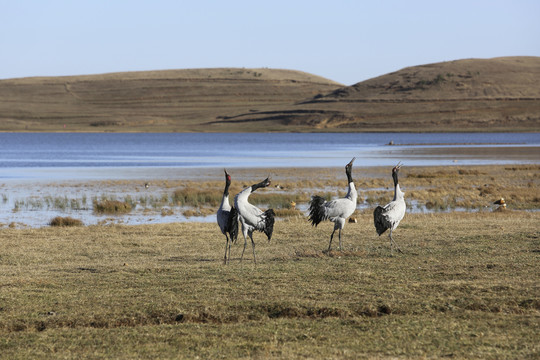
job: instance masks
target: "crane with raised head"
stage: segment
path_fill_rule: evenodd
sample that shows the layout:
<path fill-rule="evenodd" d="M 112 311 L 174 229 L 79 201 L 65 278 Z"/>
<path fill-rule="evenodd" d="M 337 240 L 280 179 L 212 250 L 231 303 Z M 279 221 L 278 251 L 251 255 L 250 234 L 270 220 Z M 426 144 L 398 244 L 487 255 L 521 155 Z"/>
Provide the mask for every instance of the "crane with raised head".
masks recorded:
<path fill-rule="evenodd" d="M 347 195 L 343 198 L 327 201 L 322 197 L 317 195 L 313 196 L 310 202 L 309 213 L 309 220 L 312 224 L 312 226 L 316 226 L 321 222 L 325 220 L 329 220 L 334 223 L 334 229 L 330 237 L 328 251 L 330 251 L 333 238 L 335 231 L 339 229 L 339 251 L 342 247 L 342 238 L 341 234 L 345 224 L 346 219 L 353 214 L 356 209 L 357 203 L 357 192 L 352 177 L 352 168 L 355 157 L 345 166 L 345 171 L 347 176 L 348 186 L 348 190 Z"/>
<path fill-rule="evenodd" d="M 392 236 L 393 231 L 397 228 L 404 216 L 406 211 L 406 204 L 404 198 L 404 194 L 401 190 L 399 185 L 398 176 L 399 171 L 402 165 L 399 162 L 392 170 L 392 176 L 394 183 L 394 195 L 393 200 L 384 206 L 378 206 L 374 211 L 374 225 L 379 236 L 383 234 L 386 230 L 390 230 L 389 234 L 391 249 L 392 252 L 394 246 L 401 254 L 402 252 L 395 242 Z"/>
<path fill-rule="evenodd" d="M 217 222 L 221 231 L 226 237 L 226 243 L 224 260 L 224 264 L 228 264 L 230 257 L 230 251 L 231 243 L 236 242 L 238 233 L 238 213 L 235 207 L 231 207 L 229 200 L 229 188 L 231 184 L 231 177 L 224 168 L 225 176 L 225 186 L 221 204 L 217 212 Z"/>
<path fill-rule="evenodd" d="M 240 222 L 242 226 L 242 231 L 244 238 L 244 246 L 241 258 L 242 261 L 247 243 L 247 237 L 251 239 L 254 263 L 256 263 L 255 248 L 255 244 L 253 238 L 253 232 L 256 230 L 265 233 L 269 241 L 271 240 L 275 218 L 275 214 L 272 208 L 264 211 L 251 204 L 248 200 L 250 195 L 255 191 L 260 188 L 268 187 L 271 184 L 270 183 L 269 177 L 259 183 L 247 187 L 235 196 L 235 206 L 238 211 Z"/>

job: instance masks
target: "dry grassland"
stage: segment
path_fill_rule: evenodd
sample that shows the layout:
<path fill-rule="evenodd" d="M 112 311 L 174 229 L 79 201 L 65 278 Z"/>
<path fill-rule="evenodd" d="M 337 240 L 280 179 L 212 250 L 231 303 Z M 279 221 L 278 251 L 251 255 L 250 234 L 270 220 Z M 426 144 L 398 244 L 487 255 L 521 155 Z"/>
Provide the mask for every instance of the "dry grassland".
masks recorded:
<path fill-rule="evenodd" d="M 387 237 L 377 238 L 370 213 L 359 216 L 357 224 L 347 224 L 344 233 L 344 252 L 324 253 L 332 227 L 330 222 L 313 229 L 304 217 L 277 221 L 272 242 L 267 242 L 256 233 L 258 264 L 253 265 L 249 250 L 243 262 L 239 262 L 242 240 L 233 247 L 231 265 L 222 265 L 225 242 L 215 223 L 187 223 L 135 226 L 102 226 L 31 229 L 1 229 L 0 237 L 0 358 L 13 359 L 44 358 L 348 358 L 537 358 L 540 354 L 540 293 L 538 285 L 540 244 L 540 212 L 507 211 L 502 212 L 407 214 L 394 236 L 404 253 L 392 256 Z"/>
<path fill-rule="evenodd" d="M 201 69 L 117 73 L 85 76 L 45 77 L 0 80 L 0 131 L 181 132 L 234 132 L 395 131 L 469 131 L 534 132 L 538 130 L 540 107 L 540 58 L 520 56 L 488 59 L 467 59 L 409 67 L 348 86 L 304 72 L 272 69 L 241 69 L 237 68 Z"/>

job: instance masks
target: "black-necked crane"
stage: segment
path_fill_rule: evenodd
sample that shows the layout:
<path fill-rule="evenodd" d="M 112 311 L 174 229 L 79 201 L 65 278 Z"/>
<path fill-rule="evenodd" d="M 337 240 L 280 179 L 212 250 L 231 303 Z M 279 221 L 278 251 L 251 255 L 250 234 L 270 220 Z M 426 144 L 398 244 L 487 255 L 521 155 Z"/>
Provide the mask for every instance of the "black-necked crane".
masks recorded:
<path fill-rule="evenodd" d="M 269 242 L 271 239 L 273 231 L 275 213 L 272 208 L 264 211 L 249 203 L 248 199 L 251 194 L 258 189 L 266 187 L 270 185 L 270 180 L 267 178 L 259 183 L 253 185 L 246 188 L 235 196 L 235 206 L 238 211 L 244 239 L 244 246 L 241 258 L 242 261 L 247 243 L 247 236 L 251 239 L 254 263 L 256 263 L 255 250 L 255 244 L 253 238 L 253 232 L 256 230 L 265 233 Z"/>
<path fill-rule="evenodd" d="M 400 253 L 402 252 L 395 242 L 392 236 L 393 231 L 397 228 L 404 216 L 406 211 L 406 206 L 404 198 L 404 194 L 400 189 L 398 178 L 398 174 L 401 167 L 399 162 L 392 170 L 392 176 L 394 183 L 394 196 L 392 201 L 383 207 L 384 206 L 378 206 L 374 211 L 374 225 L 379 236 L 383 234 L 386 230 L 390 230 L 389 234 L 391 249 L 392 252 L 394 246 Z"/>
<path fill-rule="evenodd" d="M 235 207 L 231 207 L 229 200 L 229 189 L 231 182 L 231 177 L 225 169 L 225 186 L 221 204 L 217 212 L 217 222 L 221 231 L 226 237 L 226 243 L 224 260 L 224 264 L 227 264 L 230 258 L 230 251 L 231 243 L 236 242 L 238 233 L 238 213 Z"/>
<path fill-rule="evenodd" d="M 335 231 L 339 229 L 339 248 L 341 251 L 342 243 L 342 239 L 341 234 L 345 224 L 346 219 L 353 214 L 356 209 L 357 203 L 357 192 L 352 177 L 352 166 L 355 159 L 354 157 L 345 167 L 348 183 L 348 194 L 343 198 L 327 201 L 322 197 L 315 195 L 310 202 L 309 213 L 309 219 L 312 223 L 312 226 L 316 226 L 321 222 L 325 220 L 329 220 L 335 224 L 334 229 L 330 237 L 328 251 L 330 251 L 333 238 Z"/>

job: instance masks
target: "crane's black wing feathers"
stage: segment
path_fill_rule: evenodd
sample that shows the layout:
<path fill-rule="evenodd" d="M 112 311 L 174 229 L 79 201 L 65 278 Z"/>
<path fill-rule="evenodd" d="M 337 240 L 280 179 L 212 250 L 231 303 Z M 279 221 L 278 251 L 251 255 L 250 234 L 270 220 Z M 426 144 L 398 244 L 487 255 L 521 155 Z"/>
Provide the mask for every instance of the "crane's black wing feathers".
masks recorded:
<path fill-rule="evenodd" d="M 389 227 L 389 225 L 385 218 L 384 214 L 383 214 L 385 210 L 382 206 L 377 206 L 377 207 L 374 211 L 374 224 L 377 232 L 379 236 L 385 232 Z"/>
<path fill-rule="evenodd" d="M 266 235 L 269 241 L 270 241 L 272 236 L 275 219 L 275 214 L 273 209 L 268 209 L 263 213 L 264 223 L 264 228 L 259 231 L 263 231 Z"/>
<path fill-rule="evenodd" d="M 226 230 L 229 234 L 232 242 L 235 243 L 237 239 L 238 235 L 238 213 L 237 209 L 233 206 L 230 211 L 229 214 L 227 225 L 226 224 L 227 228 Z"/>
<path fill-rule="evenodd" d="M 309 218 L 308 220 L 312 222 L 312 226 L 317 226 L 321 222 L 327 219 L 327 218 L 323 204 L 327 201 L 320 196 L 314 195 L 316 196 L 312 196 L 312 200 L 310 201 L 309 214 Z"/>

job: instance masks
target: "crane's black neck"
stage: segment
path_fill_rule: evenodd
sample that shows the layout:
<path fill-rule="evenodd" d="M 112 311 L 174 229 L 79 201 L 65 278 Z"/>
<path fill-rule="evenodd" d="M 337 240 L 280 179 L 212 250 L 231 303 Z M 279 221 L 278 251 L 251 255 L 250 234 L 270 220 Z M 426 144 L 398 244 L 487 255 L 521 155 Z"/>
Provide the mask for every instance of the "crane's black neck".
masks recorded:
<path fill-rule="evenodd" d="M 352 181 L 353 183 L 352 174 L 352 166 L 347 166 L 346 169 L 346 173 L 348 181 L 348 183 L 349 185 Z"/>
<path fill-rule="evenodd" d="M 396 187 L 398 184 L 398 171 L 396 170 L 392 172 L 392 175 L 394 183 L 394 187 Z"/>
<path fill-rule="evenodd" d="M 258 188 L 262 188 L 267 186 L 269 185 L 269 181 L 268 178 L 258 183 L 251 186 L 251 191 L 253 192 L 257 190 Z"/>
<path fill-rule="evenodd" d="M 229 189 L 231 182 L 228 180 L 227 180 L 225 185 L 224 192 L 223 191 L 224 196 L 228 196 L 229 194 Z"/>

